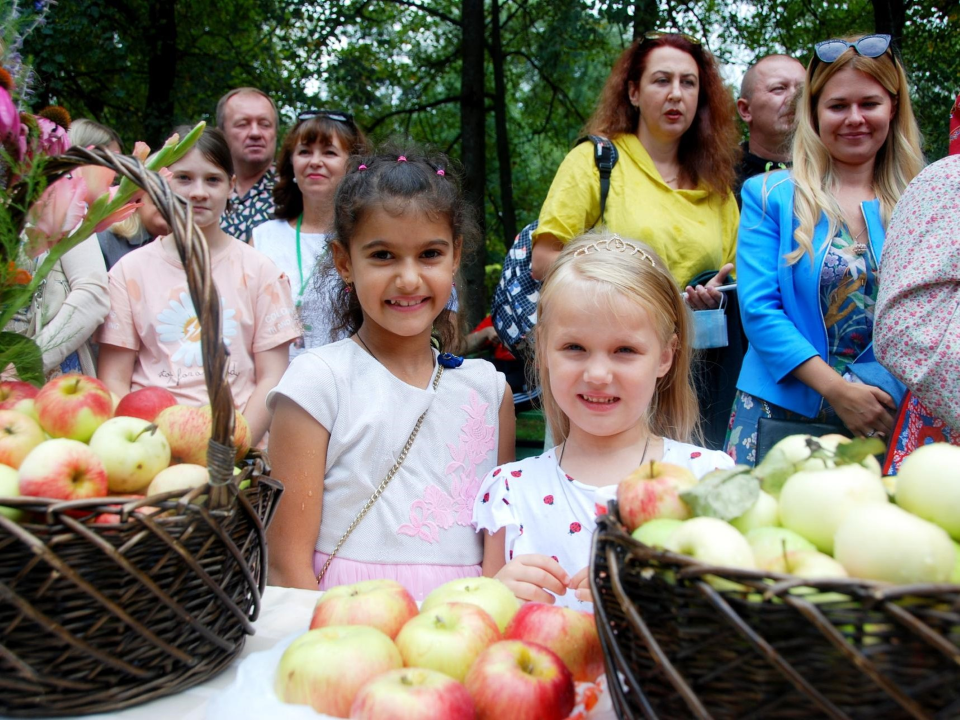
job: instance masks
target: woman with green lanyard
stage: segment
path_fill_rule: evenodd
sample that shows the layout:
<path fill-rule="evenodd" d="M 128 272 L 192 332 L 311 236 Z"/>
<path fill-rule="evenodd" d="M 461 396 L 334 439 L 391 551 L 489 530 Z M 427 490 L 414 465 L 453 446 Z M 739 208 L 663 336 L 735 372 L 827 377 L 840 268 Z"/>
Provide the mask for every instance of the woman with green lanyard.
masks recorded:
<path fill-rule="evenodd" d="M 277 181 L 274 188 L 275 218 L 253 229 L 252 243 L 255 248 L 269 257 L 290 279 L 292 292 L 303 333 L 302 337 L 290 347 L 291 358 L 306 349 L 329 343 L 331 327 L 321 280 L 318 276 L 321 261 L 327 252 L 328 234 L 333 224 L 333 201 L 336 190 L 345 173 L 347 160 L 351 154 L 368 151 L 367 141 L 349 113 L 330 110 L 313 110 L 300 113 L 297 121 L 283 140 L 277 165 Z"/>

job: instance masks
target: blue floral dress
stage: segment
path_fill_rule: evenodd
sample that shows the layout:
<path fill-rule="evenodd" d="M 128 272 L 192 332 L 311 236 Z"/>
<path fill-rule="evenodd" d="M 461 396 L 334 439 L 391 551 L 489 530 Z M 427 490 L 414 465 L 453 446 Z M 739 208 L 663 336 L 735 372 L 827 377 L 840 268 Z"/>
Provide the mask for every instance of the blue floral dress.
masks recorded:
<path fill-rule="evenodd" d="M 873 333 L 874 313 L 879 281 L 879 266 L 868 241 L 859 243 L 844 225 L 833 239 L 823 262 L 820 277 L 820 306 L 827 334 L 828 348 L 828 363 L 841 375 L 871 344 Z M 833 408 L 824 402 L 816 418 L 809 418 L 738 390 L 731 413 L 726 442 L 726 452 L 738 463 L 752 465 L 756 462 L 757 427 L 760 417 L 780 419 L 801 420 L 806 419 L 843 427 Z"/>

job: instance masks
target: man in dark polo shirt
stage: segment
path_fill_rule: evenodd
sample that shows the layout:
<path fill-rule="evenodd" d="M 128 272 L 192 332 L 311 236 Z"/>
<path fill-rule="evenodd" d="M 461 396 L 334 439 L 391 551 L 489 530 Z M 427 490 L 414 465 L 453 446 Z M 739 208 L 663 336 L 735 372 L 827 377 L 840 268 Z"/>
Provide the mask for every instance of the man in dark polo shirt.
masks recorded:
<path fill-rule="evenodd" d="M 218 102 L 216 114 L 217 125 L 225 134 L 232 155 L 237 183 L 221 223 L 223 231 L 248 243 L 254 227 L 273 218 L 274 209 L 273 190 L 276 178 L 274 162 L 276 151 L 278 120 L 276 105 L 270 97 L 258 89 L 250 87 L 241 87 L 229 91 Z"/>
<path fill-rule="evenodd" d="M 738 207 L 741 203 L 740 188 L 747 178 L 772 170 L 789 167 L 790 161 L 790 139 L 794 122 L 795 97 L 804 80 L 805 70 L 802 64 L 793 58 L 783 55 L 769 55 L 762 58 L 748 69 L 742 81 L 740 95 L 737 104 L 738 113 L 749 128 L 749 139 L 742 144 L 743 158 L 738 168 L 735 190 Z"/>

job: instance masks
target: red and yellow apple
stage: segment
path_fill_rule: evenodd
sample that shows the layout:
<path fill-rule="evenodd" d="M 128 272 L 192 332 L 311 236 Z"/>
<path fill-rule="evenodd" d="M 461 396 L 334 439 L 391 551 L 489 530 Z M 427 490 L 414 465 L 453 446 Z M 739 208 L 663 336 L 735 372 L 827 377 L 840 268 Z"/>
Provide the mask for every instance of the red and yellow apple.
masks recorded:
<path fill-rule="evenodd" d="M 40 425 L 28 416 L 13 410 L 0 410 L 0 464 L 6 465 L 15 469 L 19 467 L 24 458 L 37 446 L 46 440 L 46 436 Z"/>
<path fill-rule="evenodd" d="M 212 435 L 212 417 L 210 405 L 198 408 L 184 405 L 174 405 L 161 411 L 155 421 L 170 443 L 173 463 L 206 464 L 208 443 Z M 235 411 L 235 422 L 233 443 L 237 450 L 236 456 L 237 460 L 245 456 L 250 447 L 249 428 L 240 411 Z"/>
<path fill-rule="evenodd" d="M 106 472 L 102 463 L 95 453 L 85 443 L 65 438 L 46 440 L 36 447 L 21 463 L 19 481 L 20 495 L 70 500 L 106 496 L 108 488 Z"/>
<path fill-rule="evenodd" d="M 90 441 L 90 447 L 102 461 L 107 472 L 109 490 L 114 493 L 137 493 L 147 487 L 160 471 L 169 465 L 171 455 L 169 443 L 155 425 L 141 418 L 122 416 L 108 420 L 96 430 Z"/>
<path fill-rule="evenodd" d="M 488 613 L 476 605 L 459 602 L 438 605 L 425 611 L 408 621 L 399 632 L 395 641 L 406 666 L 427 668 L 444 673 L 454 679 L 462 682 L 474 661 L 486 648 L 502 639 L 499 629 Z"/>
<path fill-rule="evenodd" d="M 655 461 L 647 461 L 619 483 L 617 493 L 618 508 L 621 520 L 630 533 L 648 521 L 657 518 L 669 518 L 683 520 L 692 517 L 688 506 L 680 499 L 680 493 L 696 485 L 698 480 L 689 469 L 676 465 Z"/>
<path fill-rule="evenodd" d="M 595 682 L 604 672 L 604 659 L 593 614 L 545 603 L 527 602 L 516 614 L 504 633 L 504 639 L 528 641 L 549 648 L 563 660 L 576 682 Z"/>
<path fill-rule="evenodd" d="M 434 720 L 440 718 L 444 720 L 474 720 L 476 713 L 472 699 L 463 685 L 443 673 L 423 668 L 405 668 L 386 672 L 365 684 L 355 698 L 349 717 L 354 720 Z"/>
<path fill-rule="evenodd" d="M 29 383 L 17 380 L 7 380 L 0 382 L 0 410 L 10 409 L 14 409 L 17 403 L 22 400 L 35 398 L 39 392 L 39 388 Z"/>
<path fill-rule="evenodd" d="M 421 604 L 421 612 L 433 609 L 439 605 L 450 602 L 463 602 L 475 604 L 483 609 L 492 617 L 501 633 L 519 609 L 520 603 L 514 594 L 500 580 L 484 577 L 458 579 L 448 582 L 434 589 Z"/>
<path fill-rule="evenodd" d="M 129 393 L 121 398 L 115 409 L 114 415 L 135 417 L 154 422 L 157 416 L 162 410 L 177 404 L 176 397 L 169 391 L 163 388 L 155 387 L 146 387 Z"/>
<path fill-rule="evenodd" d="M 34 400 L 35 408 L 41 427 L 52 437 L 88 442 L 97 428 L 113 415 L 113 402 L 110 392 L 102 382 L 94 378 L 74 373 L 70 373 L 50 380 L 39 392 Z"/>
<path fill-rule="evenodd" d="M 504 720 L 508 718 L 536 718 L 540 720 L 563 720 L 572 712 L 575 701 L 575 690 L 573 677 L 562 660 L 552 651 L 542 646 L 517 640 L 504 640 L 491 646 L 478 657 L 467 676 L 465 685 L 476 706 L 478 720 Z"/>
<path fill-rule="evenodd" d="M 416 603 L 403 585 L 393 580 L 377 579 L 334 587 L 324 593 L 316 604 L 310 624 L 310 629 L 334 625 L 366 625 L 379 629 L 392 639 L 396 638 L 402 627 L 419 612 Z"/>
<path fill-rule="evenodd" d="M 402 657 L 391 639 L 375 628 L 356 625 L 351 626 L 332 626 L 311 630 L 296 639 L 284 652 L 276 672 L 274 685 L 277 696 L 284 703 L 310 706 L 317 712 L 345 719 L 359 691 L 367 682 L 388 671 L 403 668 Z"/>

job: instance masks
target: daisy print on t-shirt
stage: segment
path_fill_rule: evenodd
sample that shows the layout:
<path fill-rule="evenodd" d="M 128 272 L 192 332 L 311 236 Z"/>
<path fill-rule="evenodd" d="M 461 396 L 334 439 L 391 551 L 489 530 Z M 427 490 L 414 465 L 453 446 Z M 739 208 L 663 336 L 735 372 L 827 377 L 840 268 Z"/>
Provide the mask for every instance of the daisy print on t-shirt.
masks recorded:
<path fill-rule="evenodd" d="M 181 363 L 186 367 L 202 367 L 201 334 L 200 322 L 188 292 L 180 292 L 179 301 L 171 300 L 168 306 L 157 315 L 158 325 L 157 329 L 159 340 L 164 343 L 178 344 L 177 348 L 171 357 L 171 361 Z M 229 338 L 237 334 L 238 326 L 234 318 L 236 310 L 226 308 L 224 298 L 221 296 L 221 314 L 223 330 L 223 342 L 228 348 L 231 343 Z"/>

